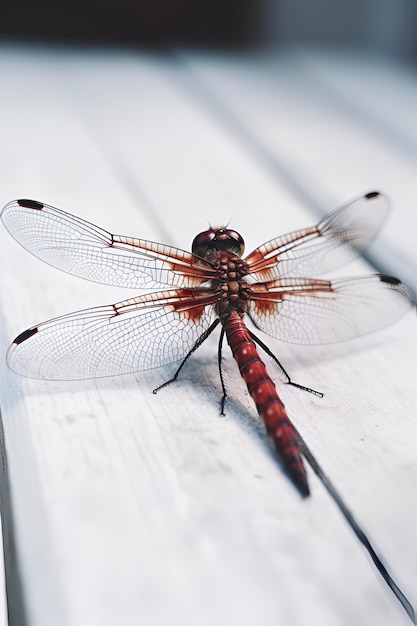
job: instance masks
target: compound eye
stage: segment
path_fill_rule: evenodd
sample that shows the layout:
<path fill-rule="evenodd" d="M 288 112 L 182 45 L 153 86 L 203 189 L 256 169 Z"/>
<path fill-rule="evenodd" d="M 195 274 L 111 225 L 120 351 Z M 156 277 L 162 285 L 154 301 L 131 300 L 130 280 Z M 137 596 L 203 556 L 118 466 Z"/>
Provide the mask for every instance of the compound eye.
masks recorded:
<path fill-rule="evenodd" d="M 205 259 L 212 256 L 216 251 L 221 252 L 228 252 L 242 256 L 244 249 L 244 241 L 240 234 L 233 230 L 222 228 L 212 228 L 197 235 L 194 240 L 192 246 L 192 253 Z"/>
<path fill-rule="evenodd" d="M 210 244 L 216 237 L 217 230 L 213 229 L 208 230 L 200 233 L 194 238 L 192 245 L 192 253 L 203 258 Z"/>
<path fill-rule="evenodd" d="M 243 254 L 245 247 L 245 245 L 243 237 L 236 231 L 228 229 L 225 229 L 223 232 L 226 234 L 230 241 L 231 240 L 237 243 L 239 247 L 239 251 L 238 254 L 241 255 Z"/>

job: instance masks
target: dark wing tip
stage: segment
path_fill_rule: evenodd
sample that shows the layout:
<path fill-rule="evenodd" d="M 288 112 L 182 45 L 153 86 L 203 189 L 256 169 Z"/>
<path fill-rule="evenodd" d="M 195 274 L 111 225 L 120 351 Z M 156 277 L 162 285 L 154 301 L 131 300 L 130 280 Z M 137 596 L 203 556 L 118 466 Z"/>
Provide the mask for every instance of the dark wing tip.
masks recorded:
<path fill-rule="evenodd" d="M 376 197 L 381 196 L 381 193 L 376 191 L 366 193 L 364 197 L 369 200 L 370 199 L 372 199 Z"/>
<path fill-rule="evenodd" d="M 383 282 L 394 285 L 398 285 L 402 282 L 400 280 L 395 277 L 394 277 L 387 275 L 380 275 L 380 279 L 382 283 Z"/>
<path fill-rule="evenodd" d="M 417 299 L 416 295 L 412 289 L 408 286 L 395 277 L 387 275 L 379 275 L 380 281 L 389 285 L 392 285 L 394 290 L 401 294 L 405 299 L 409 301 L 410 305 L 417 306 Z"/>
<path fill-rule="evenodd" d="M 44 204 L 41 203 L 35 200 L 27 199 L 20 199 L 16 201 L 21 207 L 39 210 L 41 210 L 44 208 Z"/>
<path fill-rule="evenodd" d="M 33 327 L 24 331 L 16 337 L 14 341 L 13 340 L 13 344 L 18 345 L 25 341 L 31 337 L 38 332 L 38 327 Z"/>

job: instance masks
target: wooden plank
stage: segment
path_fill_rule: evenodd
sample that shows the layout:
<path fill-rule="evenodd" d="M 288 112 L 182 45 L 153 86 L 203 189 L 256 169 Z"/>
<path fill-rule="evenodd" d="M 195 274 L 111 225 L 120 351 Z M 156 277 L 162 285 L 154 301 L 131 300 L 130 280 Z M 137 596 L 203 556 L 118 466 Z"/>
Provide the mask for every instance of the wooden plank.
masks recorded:
<path fill-rule="evenodd" d="M 371 568 L 366 557 L 321 486 L 311 477 L 313 498 L 302 502 L 279 468 L 233 363 L 227 366 L 230 395 L 226 419 L 217 418 L 219 390 L 214 342 L 200 350 L 181 382 L 154 397 L 149 391 L 166 379 L 167 371 L 86 383 L 53 383 L 23 380 L 1 368 L 2 416 L 6 438 L 18 554 L 29 623 L 36 625 L 154 624 L 173 623 L 272 625 L 281 620 L 290 623 L 405 625 L 405 616 Z M 253 150 L 246 148 L 232 125 L 219 120 L 209 99 L 205 104 L 183 67 L 169 59 L 125 53 L 103 55 L 2 49 L 0 76 L 7 93 L 0 178 L 4 203 L 13 197 L 33 196 L 80 215 L 114 231 L 157 240 L 167 238 L 184 248 L 205 223 L 228 220 L 248 238 L 248 249 L 274 235 L 315 221 L 287 183 L 281 184 Z M 323 401 L 289 389 L 281 390 L 291 416 L 414 602 L 415 562 L 414 521 L 417 510 L 415 449 L 417 437 L 412 359 L 417 347 L 415 321 L 411 315 L 386 332 L 333 348 L 301 349 L 269 342 L 297 380 L 326 392 Z M 116 292 L 63 275 L 27 256 L 2 232 L 0 249 L 2 306 L 1 347 L 26 326 L 71 310 L 118 299 Z"/>
<path fill-rule="evenodd" d="M 0 564 L 0 626 L 7 626 L 8 623 L 7 612 L 6 587 L 5 576 L 3 561 Z M 3 542 L 2 538 L 3 536 L 2 529 L 0 526 L 0 546 L 1 554 L 3 551 Z"/>
<path fill-rule="evenodd" d="M 392 201 L 393 209 L 386 227 L 368 254 L 379 270 L 393 272 L 417 290 L 417 258 L 414 241 L 417 230 L 417 217 L 414 209 L 417 186 L 415 175 L 417 128 L 414 114 L 417 103 L 417 90 L 412 72 L 379 58 L 344 54 L 321 55 L 310 51 L 293 51 L 289 53 L 242 57 L 184 56 L 183 60 L 201 94 L 210 92 L 220 118 L 232 120 L 246 146 L 257 150 L 267 166 L 309 206 L 321 215 L 345 199 L 373 189 L 384 191 Z"/>

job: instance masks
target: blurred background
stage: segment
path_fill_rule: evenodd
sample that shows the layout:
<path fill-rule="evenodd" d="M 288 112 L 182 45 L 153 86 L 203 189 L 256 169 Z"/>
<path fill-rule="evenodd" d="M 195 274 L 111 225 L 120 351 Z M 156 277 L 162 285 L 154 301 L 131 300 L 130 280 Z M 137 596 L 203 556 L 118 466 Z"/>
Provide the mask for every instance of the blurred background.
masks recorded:
<path fill-rule="evenodd" d="M 20 2 L 3 2 L 0 11 L 0 35 L 9 38 L 27 38 L 34 40 L 81 42 L 89 44 L 108 43 L 161 46 L 184 45 L 224 46 L 319 45 L 353 46 L 365 49 L 371 49 L 417 61 L 417 3 L 413 0 L 311 0 L 214 0 L 197 2 L 193 0 L 119 0 L 116 4 L 108 0 L 75 0 L 69 1 L 39 0 L 35 3 L 30 0 Z"/>

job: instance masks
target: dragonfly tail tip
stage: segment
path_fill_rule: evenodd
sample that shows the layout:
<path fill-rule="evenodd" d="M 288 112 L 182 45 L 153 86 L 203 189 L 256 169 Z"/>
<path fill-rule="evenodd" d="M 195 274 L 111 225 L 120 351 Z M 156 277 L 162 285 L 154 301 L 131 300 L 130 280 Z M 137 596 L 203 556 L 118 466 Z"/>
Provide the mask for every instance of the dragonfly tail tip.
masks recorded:
<path fill-rule="evenodd" d="M 292 479 L 299 492 L 303 498 L 306 498 L 310 496 L 310 489 L 305 475 L 300 475 L 296 474 L 296 475 L 292 474 Z"/>

